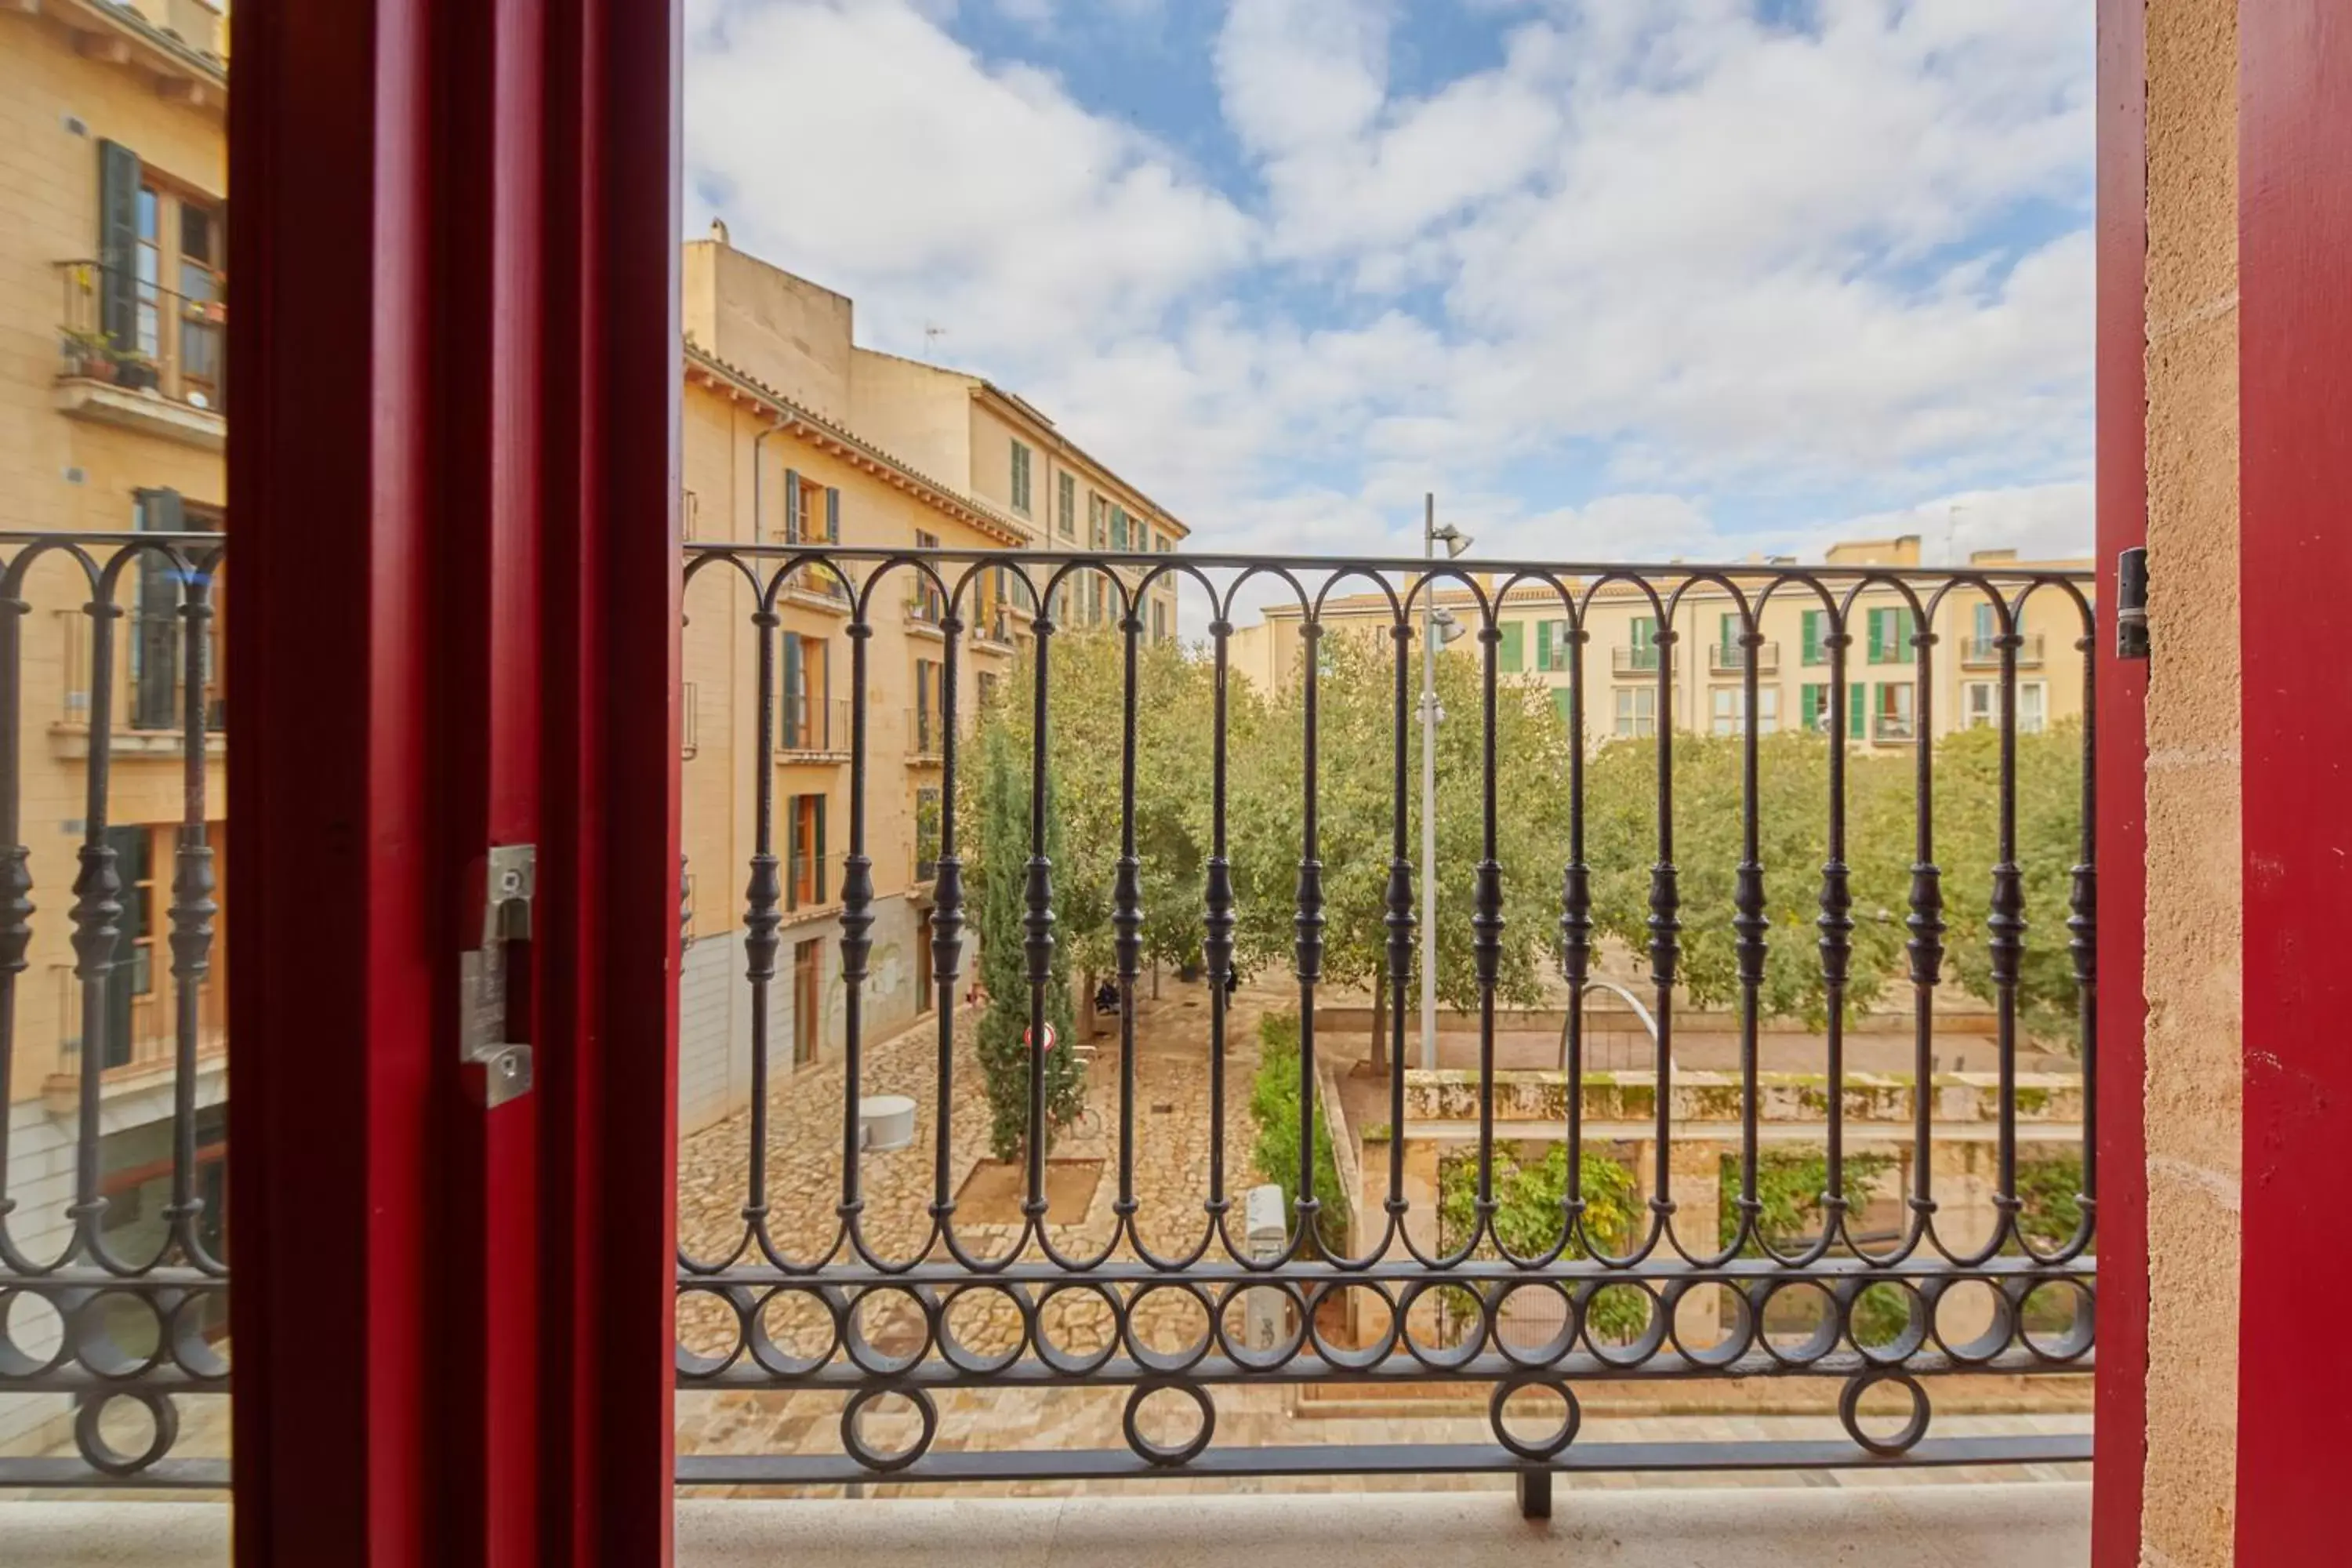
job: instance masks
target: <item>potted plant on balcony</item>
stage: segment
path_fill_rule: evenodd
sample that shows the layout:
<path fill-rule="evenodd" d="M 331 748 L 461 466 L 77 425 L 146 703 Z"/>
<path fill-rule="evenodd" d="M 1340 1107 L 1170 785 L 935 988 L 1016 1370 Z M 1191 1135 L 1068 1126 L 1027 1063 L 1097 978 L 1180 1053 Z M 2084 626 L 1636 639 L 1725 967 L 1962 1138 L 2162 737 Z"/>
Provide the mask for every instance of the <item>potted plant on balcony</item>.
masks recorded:
<path fill-rule="evenodd" d="M 136 349 L 115 351 L 112 355 L 114 376 L 117 384 L 128 390 L 150 390 L 158 386 L 160 382 L 159 367 L 153 358 Z"/>
<path fill-rule="evenodd" d="M 91 330 L 68 328 L 62 333 L 66 374 L 96 379 L 112 379 L 114 353 L 110 343 L 103 332 Z"/>

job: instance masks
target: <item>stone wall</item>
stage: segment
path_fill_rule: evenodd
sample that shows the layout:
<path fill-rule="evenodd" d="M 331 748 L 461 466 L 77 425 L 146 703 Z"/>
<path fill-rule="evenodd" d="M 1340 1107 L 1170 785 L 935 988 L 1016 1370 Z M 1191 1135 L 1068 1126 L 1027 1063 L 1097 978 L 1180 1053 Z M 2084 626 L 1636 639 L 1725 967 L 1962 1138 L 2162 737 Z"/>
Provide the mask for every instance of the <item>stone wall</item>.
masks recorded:
<path fill-rule="evenodd" d="M 2150 1279 L 2143 1561 L 2179 1568 L 2230 1563 L 2233 1519 L 2240 1211 L 2242 1042 L 2238 549 L 2237 37 L 2232 0 L 2151 0 L 2147 6 L 2147 534 L 2153 651 L 2147 703 L 2146 1100 Z"/>

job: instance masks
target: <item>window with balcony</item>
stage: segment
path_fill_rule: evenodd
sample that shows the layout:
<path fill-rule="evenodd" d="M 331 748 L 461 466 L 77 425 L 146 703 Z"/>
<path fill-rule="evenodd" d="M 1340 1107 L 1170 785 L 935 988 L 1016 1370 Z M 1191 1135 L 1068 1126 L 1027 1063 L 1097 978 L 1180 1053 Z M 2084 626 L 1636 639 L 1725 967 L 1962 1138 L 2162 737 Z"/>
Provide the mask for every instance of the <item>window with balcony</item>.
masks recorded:
<path fill-rule="evenodd" d="M 1013 509 L 1024 516 L 1030 515 L 1032 509 L 1032 452 L 1029 447 L 1016 439 L 1010 443 L 1010 494 Z"/>
<path fill-rule="evenodd" d="M 222 202 L 144 164 L 129 146 L 110 141 L 100 143 L 96 254 L 64 263 L 64 377 L 110 383 L 129 391 L 152 393 L 184 408 L 217 413 L 226 405 L 226 212 Z"/>
<path fill-rule="evenodd" d="M 1660 648 L 1657 640 L 1657 623 L 1654 616 L 1638 615 L 1630 622 L 1628 644 L 1622 651 L 1621 668 L 1630 670 L 1654 670 L 1659 668 Z"/>
<path fill-rule="evenodd" d="M 1909 682 L 1880 682 L 1874 688 L 1871 735 L 1872 740 L 1885 742 L 1903 742 L 1916 740 L 1914 714 L 1915 686 Z"/>
<path fill-rule="evenodd" d="M 782 637 L 782 666 L 781 730 L 782 750 L 791 752 L 824 752 L 845 749 L 848 743 L 847 703 L 831 700 L 829 686 L 830 664 L 828 639 L 819 637 L 786 631 Z"/>
<path fill-rule="evenodd" d="M 839 542 L 839 490 L 787 468 L 784 478 L 784 542 L 788 543 Z M 805 585 L 815 587 L 815 576 L 804 573 L 800 580 Z M 829 574 L 823 579 L 830 584 Z"/>
<path fill-rule="evenodd" d="M 946 601 L 940 588 L 927 577 L 916 574 L 910 586 L 908 613 L 910 622 L 931 627 L 940 627 L 946 619 Z M 915 531 L 915 548 L 927 551 L 940 549 L 940 536 L 918 528 Z"/>
<path fill-rule="evenodd" d="M 1807 683 L 1801 687 L 1801 721 L 1806 730 L 1821 733 L 1828 733 L 1832 715 L 1832 686 L 1828 683 Z M 1862 739 L 1865 736 L 1865 683 L 1856 682 L 1849 685 L 1846 702 L 1847 731 L 1851 739 Z"/>
<path fill-rule="evenodd" d="M 1913 658 L 1913 639 L 1916 634 L 1916 617 L 1907 606 L 1870 609 L 1867 620 L 1867 659 L 1872 664 L 1909 663 Z"/>

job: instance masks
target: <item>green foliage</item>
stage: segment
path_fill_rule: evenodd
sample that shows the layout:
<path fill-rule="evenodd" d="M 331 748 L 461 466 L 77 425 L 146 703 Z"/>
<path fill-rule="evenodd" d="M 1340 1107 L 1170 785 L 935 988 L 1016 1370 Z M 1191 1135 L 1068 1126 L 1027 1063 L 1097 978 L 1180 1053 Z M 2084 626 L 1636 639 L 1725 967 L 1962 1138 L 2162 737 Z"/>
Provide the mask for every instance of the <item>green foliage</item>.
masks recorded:
<path fill-rule="evenodd" d="M 2020 1227 L 2030 1240 L 2045 1252 L 2074 1238 L 2081 1221 L 2080 1195 L 2083 1177 L 2082 1161 L 2077 1154 L 2021 1161 L 2018 1170 L 2018 1195 L 2022 1205 L 2019 1218 Z"/>
<path fill-rule="evenodd" d="M 1374 985 L 1385 973 L 1387 877 L 1394 845 L 1395 647 L 1383 629 L 1328 632 L 1321 640 L 1317 710 L 1318 846 L 1325 900 L 1323 976 L 1339 986 Z M 1547 957 L 1557 942 L 1558 886 L 1567 832 L 1568 735 L 1547 689 L 1531 679 L 1506 676 L 1497 682 L 1494 745 L 1500 767 L 1496 851 L 1503 874 L 1505 929 L 1496 991 L 1506 1004 L 1534 1005 L 1542 997 Z M 1234 747 L 1231 837 L 1241 920 L 1239 941 L 1254 962 L 1278 961 L 1291 951 L 1304 799 L 1304 683 L 1293 685 L 1268 702 L 1249 743 Z M 1454 655 L 1436 659 L 1436 690 L 1446 718 L 1437 730 L 1438 994 L 1451 1007 L 1475 1007 L 1478 994 L 1471 924 L 1477 865 L 1484 854 L 1482 661 Z M 1419 867 L 1422 726 L 1408 706 L 1406 853 Z M 1421 665 L 1416 652 L 1409 672 L 1410 703 L 1417 702 Z"/>
<path fill-rule="evenodd" d="M 1821 1199 L 1828 1186 L 1827 1152 L 1821 1148 L 1762 1149 L 1758 1160 L 1758 1228 L 1762 1239 L 1782 1249 L 1818 1234 L 1822 1218 Z M 1845 1194 L 1857 1208 L 1866 1194 L 1899 1162 L 1891 1154 L 1869 1152 L 1847 1152 L 1843 1161 Z M 1726 1195 L 1718 1215 L 1718 1246 L 1728 1247 L 1738 1231 L 1738 1212 L 1732 1199 L 1740 1190 L 1741 1163 L 1737 1155 L 1726 1155 L 1722 1162 L 1721 1190 Z M 1745 1251 L 1747 1256 L 1761 1256 L 1752 1241 Z"/>
<path fill-rule="evenodd" d="M 1828 846 L 1829 743 L 1816 733 L 1786 731 L 1758 739 L 1758 849 L 1765 872 L 1768 954 L 1759 1005 L 1765 1016 L 1800 1016 L 1818 1027 L 1827 1013 L 1816 926 Z M 2036 1037 L 2072 1045 L 2077 996 L 2064 925 L 2081 831 L 2081 730 L 2072 723 L 2017 738 L 2016 857 L 2022 870 L 2029 926 L 2019 991 L 2021 1018 Z M 1738 997 L 1734 900 L 1743 846 L 1744 740 L 1676 732 L 1671 739 L 1681 955 L 1676 973 L 1692 1002 L 1704 1006 L 1731 1005 Z M 1848 754 L 1846 782 L 1852 930 L 1847 1004 L 1864 1007 L 1907 979 L 1907 921 L 1916 840 L 1916 762 L 1910 756 Z M 1934 851 L 1944 904 L 1948 979 L 1983 1000 L 1994 996 L 1985 931 L 1993 867 L 1998 863 L 1999 737 L 1993 730 L 1959 731 L 1938 742 L 1934 762 Z M 1587 847 L 1598 931 L 1638 952 L 1647 950 L 1651 868 L 1657 857 L 1655 740 L 1612 740 L 1598 749 L 1587 768 Z"/>
<path fill-rule="evenodd" d="M 1566 1146 L 1555 1142 L 1540 1161 L 1523 1164 L 1508 1147 L 1496 1146 L 1493 1156 L 1494 1233 L 1515 1256 L 1543 1255 L 1559 1242 L 1566 1225 L 1568 1193 Z M 1618 1163 L 1588 1152 L 1580 1161 L 1586 1234 L 1605 1251 L 1622 1254 L 1632 1243 L 1640 1205 L 1632 1173 Z M 1473 1232 L 1476 1219 L 1477 1164 L 1475 1152 L 1449 1155 L 1440 1163 L 1440 1246 L 1450 1252 Z M 1595 1331 L 1604 1340 L 1627 1343 L 1647 1330 L 1651 1307 L 1640 1292 L 1606 1289 L 1591 1296 L 1586 1311 Z M 1458 1313 L 1466 1314 L 1475 1308 L 1465 1292 L 1449 1287 L 1449 1302 Z M 1590 1256 L 1583 1240 L 1570 1238 L 1565 1255 L 1575 1258 Z M 1491 1241 L 1481 1243 L 1478 1257 L 1497 1256 Z"/>
<path fill-rule="evenodd" d="M 2016 858 L 2021 871 L 2028 927 L 2019 989 L 2020 1019 L 2035 1038 L 2075 1045 L 2077 996 L 2067 931 L 2072 868 L 2081 858 L 2084 729 L 2072 720 L 2040 733 L 2019 735 L 2016 743 Z M 1995 995 L 1985 934 L 1993 868 L 1999 857 L 2000 736 L 1992 728 L 1979 728 L 1949 735 L 1937 746 L 1935 826 L 1953 972 L 1969 994 L 1989 1000 Z M 1889 827 L 1874 824 L 1866 840 L 1876 849 L 1889 837 Z"/>
<path fill-rule="evenodd" d="M 1025 866 L 1031 846 L 1030 783 L 1024 756 L 1003 730 L 987 729 L 980 736 L 979 785 L 970 824 L 982 977 L 989 1001 L 976 1028 L 976 1050 L 986 1083 L 992 1152 L 1006 1161 L 1024 1156 L 1029 1133 L 1031 1048 L 1024 1040 L 1030 1025 L 1032 996 L 1024 946 Z M 1052 963 L 1053 982 L 1045 987 L 1044 1012 L 1057 1041 L 1045 1060 L 1046 1139 L 1074 1121 L 1085 1104 L 1084 1071 L 1074 1052 L 1067 947 L 1057 941 Z M 1049 772 L 1045 788 L 1045 854 L 1059 862 L 1061 829 L 1054 779 Z"/>
<path fill-rule="evenodd" d="M 1251 1159 L 1259 1179 L 1281 1187 L 1286 1214 L 1296 1213 L 1301 1135 L 1299 1018 L 1294 1012 L 1265 1015 L 1259 1023 L 1260 1061 L 1251 1089 L 1250 1108 L 1257 1128 Z M 1318 1240 L 1336 1250 L 1346 1235 L 1350 1211 L 1348 1196 L 1339 1184 L 1328 1119 L 1318 1116 L 1315 1124 L 1314 1187 L 1319 1206 Z"/>
<path fill-rule="evenodd" d="M 1108 627 L 1056 629 L 1049 656 L 1047 754 L 1062 847 L 1054 853 L 1056 933 L 1072 969 L 1100 973 L 1115 969 L 1113 900 L 1120 845 L 1125 678 L 1124 637 Z M 1210 835 L 1213 679 L 1209 667 L 1171 640 L 1137 647 L 1135 832 L 1144 913 L 1144 959 L 1181 966 L 1199 961 L 1204 865 Z M 1002 681 L 982 725 L 1008 742 L 1024 773 L 1034 748 L 1035 650 L 1033 644 Z M 1249 747 L 1256 708 L 1245 682 L 1235 679 L 1229 695 L 1229 743 L 1236 752 Z"/>

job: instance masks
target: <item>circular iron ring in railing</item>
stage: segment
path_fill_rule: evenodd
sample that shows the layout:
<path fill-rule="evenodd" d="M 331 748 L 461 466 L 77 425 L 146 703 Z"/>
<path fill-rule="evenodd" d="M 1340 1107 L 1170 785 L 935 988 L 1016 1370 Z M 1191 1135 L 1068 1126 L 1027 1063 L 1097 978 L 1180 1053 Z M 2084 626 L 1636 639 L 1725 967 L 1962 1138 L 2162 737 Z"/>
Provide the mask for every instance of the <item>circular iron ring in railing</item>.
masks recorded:
<path fill-rule="evenodd" d="M 1215 1406 L 1208 1392 L 1199 1384 L 1173 1379 L 1148 1379 L 1134 1385 L 1123 1410 L 1122 1426 L 1126 1440 L 1138 1456 L 1155 1468 L 1171 1468 L 1186 1465 L 1206 1449 L 1214 1434 Z M 1200 1411 L 1200 1428 L 1188 1442 L 1171 1447 L 1154 1442 L 1142 1433 L 1139 1419 L 1143 1404 L 1154 1394 L 1164 1392 L 1181 1393 L 1192 1400 Z"/>
<path fill-rule="evenodd" d="M 1852 1440 L 1867 1451 L 1884 1458 L 1900 1457 L 1917 1444 L 1927 1432 L 1933 1412 L 1925 1388 L 1910 1374 L 1892 1371 L 1860 1373 L 1848 1380 L 1840 1396 L 1839 1415 Z M 1890 1437 L 1875 1437 L 1864 1426 L 1860 1402 L 1866 1393 L 1884 1383 L 1904 1389 L 1911 1402 L 1911 1411 L 1904 1425 Z"/>
<path fill-rule="evenodd" d="M 1580 1405 L 1564 1379 L 1543 1373 L 1528 1373 L 1498 1381 L 1491 1396 L 1488 1414 L 1491 1429 L 1499 1444 L 1522 1458 L 1546 1461 L 1569 1447 L 1580 1432 L 1581 1417 Z M 1540 1388 L 1559 1394 L 1565 1409 L 1560 1426 L 1539 1440 L 1528 1442 L 1511 1432 L 1505 1417 L 1507 1402 L 1515 1394 L 1528 1388 Z"/>
<path fill-rule="evenodd" d="M 922 1389 L 912 1384 L 894 1384 L 861 1388 L 852 1394 L 845 1405 L 839 1425 L 843 1449 L 864 1468 L 879 1473 L 896 1472 L 916 1463 L 929 1448 L 937 1434 L 938 1415 L 935 1404 Z M 908 1401 L 919 1415 L 920 1430 L 912 1444 L 894 1453 L 868 1447 L 859 1432 L 859 1422 L 874 1401 L 895 1394 Z"/>

